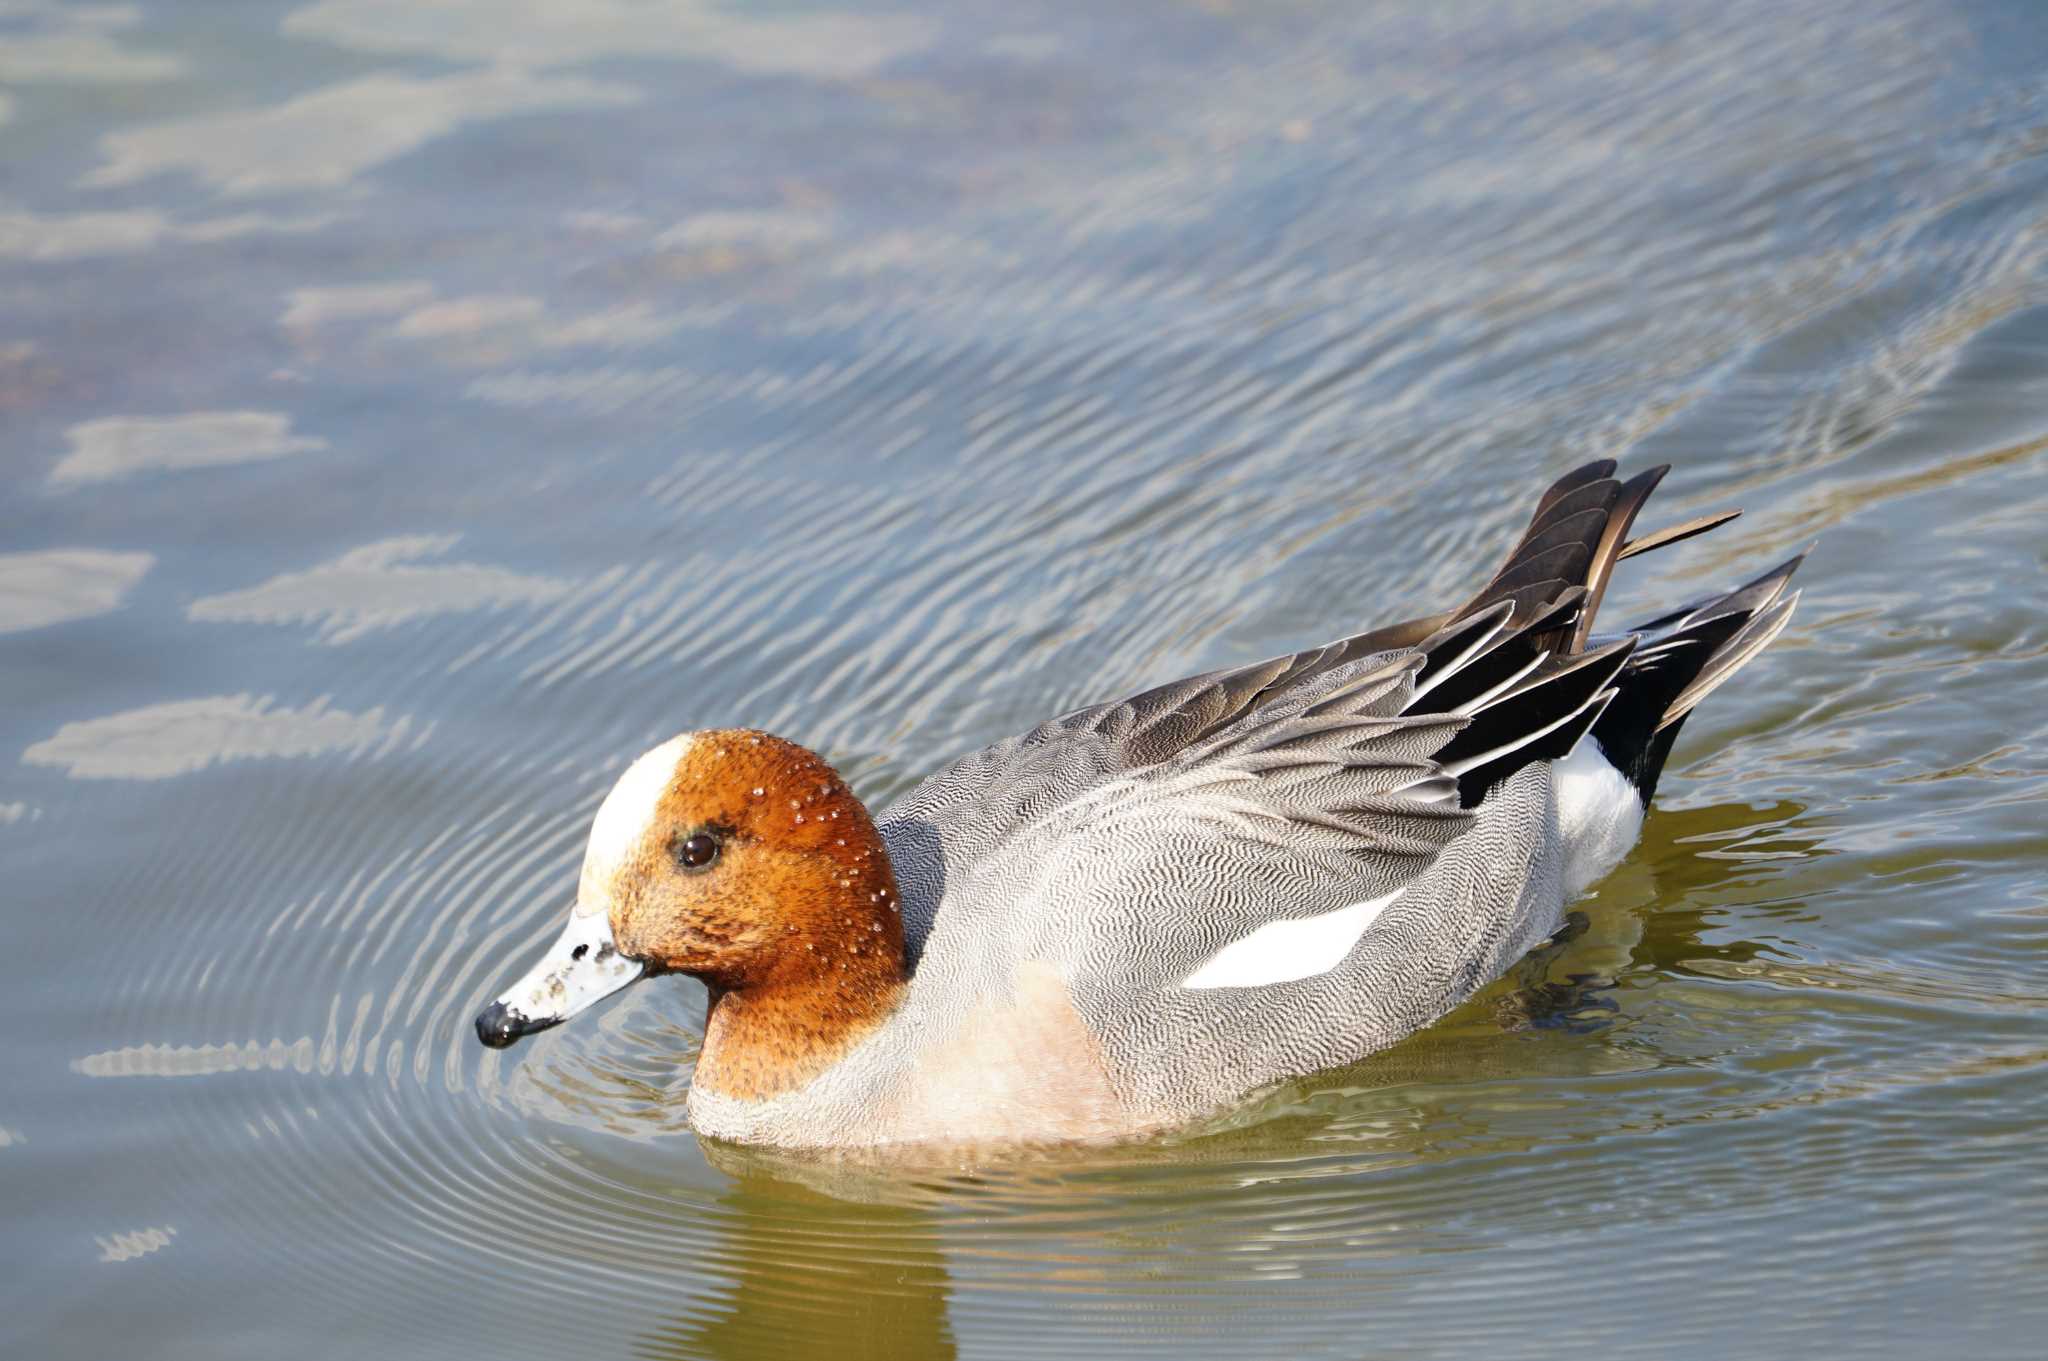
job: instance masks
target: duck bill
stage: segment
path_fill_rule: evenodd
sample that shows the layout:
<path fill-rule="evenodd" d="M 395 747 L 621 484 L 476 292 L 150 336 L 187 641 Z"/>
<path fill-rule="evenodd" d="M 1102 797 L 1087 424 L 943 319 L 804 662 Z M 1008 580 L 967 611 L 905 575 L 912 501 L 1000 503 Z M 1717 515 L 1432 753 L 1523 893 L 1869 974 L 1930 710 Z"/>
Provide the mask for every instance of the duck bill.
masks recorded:
<path fill-rule="evenodd" d="M 579 904 L 560 938 L 553 944 L 538 965 L 479 1014 L 475 1021 L 479 1040 L 490 1048 L 506 1048 L 525 1036 L 554 1026 L 642 977 L 646 966 L 620 954 L 612 935 L 607 913 L 601 909 L 585 913 Z"/>

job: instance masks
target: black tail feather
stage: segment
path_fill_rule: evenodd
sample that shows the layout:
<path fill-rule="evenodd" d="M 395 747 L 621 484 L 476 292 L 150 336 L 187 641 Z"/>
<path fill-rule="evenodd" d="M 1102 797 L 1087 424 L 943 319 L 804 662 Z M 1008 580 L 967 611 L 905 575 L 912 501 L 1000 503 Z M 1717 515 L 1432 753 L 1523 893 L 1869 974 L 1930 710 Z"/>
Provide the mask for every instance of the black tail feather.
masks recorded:
<path fill-rule="evenodd" d="M 1588 731 L 1648 801 L 1680 727 L 1695 705 L 1782 630 L 1798 597 L 1785 589 L 1802 558 L 1795 558 L 1747 584 L 1652 619 L 1618 640 L 1592 640 L 1594 617 L 1616 563 L 1717 528 L 1740 512 L 1714 513 L 1631 539 L 1634 520 L 1668 469 L 1660 465 L 1618 482 L 1613 461 L 1602 460 L 1569 472 L 1546 491 L 1509 559 L 1475 598 L 1417 646 L 1426 654 L 1408 711 L 1459 714 L 1466 725 L 1437 755 L 1458 778 L 1461 802 L 1470 808 L 1497 783 L 1533 760 L 1561 759 Z"/>
<path fill-rule="evenodd" d="M 1603 753 L 1635 784 L 1646 802 L 1653 796 L 1663 767 L 1682 724 L 1698 702 L 1755 655 L 1786 625 L 1799 596 L 1785 589 L 1804 557 L 1803 553 L 1734 590 L 1642 624 L 1631 632 L 1644 638 L 1617 681 L 1618 695 L 1591 730 Z"/>
<path fill-rule="evenodd" d="M 1613 682 L 1635 646 L 1634 638 L 1620 639 L 1594 652 L 1544 658 L 1531 676 L 1471 711 L 1468 725 L 1438 752 L 1436 759 L 1459 777 L 1461 803 L 1468 808 L 1479 802 L 1493 785 L 1532 761 L 1561 759 L 1596 719 Z"/>

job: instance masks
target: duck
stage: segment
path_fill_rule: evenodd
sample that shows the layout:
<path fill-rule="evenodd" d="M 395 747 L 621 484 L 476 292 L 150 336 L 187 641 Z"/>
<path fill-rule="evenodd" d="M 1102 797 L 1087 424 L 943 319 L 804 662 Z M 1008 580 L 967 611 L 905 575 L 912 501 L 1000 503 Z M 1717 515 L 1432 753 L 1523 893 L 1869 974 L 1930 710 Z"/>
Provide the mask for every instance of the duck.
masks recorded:
<path fill-rule="evenodd" d="M 596 809 L 567 925 L 535 966 L 476 1016 L 480 1043 L 500 1050 L 644 979 L 688 974 L 708 989 L 703 1039 L 686 1098 L 691 1129 L 712 1141 L 800 1150 L 1122 1141 L 1203 1122 L 1284 1083 L 1355 1063 L 1442 1018 L 1555 934 L 1570 904 L 1634 845 L 1676 736 L 1698 703 L 1780 634 L 1800 596 L 1787 588 L 1803 553 L 1740 585 L 1670 609 L 1610 636 L 1592 632 L 1604 592 L 1619 563 L 1718 527 L 1740 512 L 1722 511 L 1635 537 L 1634 521 L 1669 466 L 1621 479 L 1608 459 L 1569 471 L 1539 496 L 1527 528 L 1487 584 L 1464 604 L 1253 664 L 1225 667 L 1068 712 L 954 761 L 872 814 L 828 760 L 788 739 L 741 727 L 682 732 L 632 760 Z"/>

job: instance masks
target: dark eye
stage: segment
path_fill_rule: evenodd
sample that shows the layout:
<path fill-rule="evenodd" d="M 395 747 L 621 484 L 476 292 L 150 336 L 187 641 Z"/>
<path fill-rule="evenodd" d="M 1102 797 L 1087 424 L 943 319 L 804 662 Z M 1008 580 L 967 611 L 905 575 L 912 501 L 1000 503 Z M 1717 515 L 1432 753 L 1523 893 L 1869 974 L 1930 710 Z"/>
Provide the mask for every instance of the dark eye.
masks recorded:
<path fill-rule="evenodd" d="M 677 842 L 674 847 L 674 855 L 680 866 L 687 870 L 701 870 L 707 868 L 717 859 L 722 844 L 717 836 L 707 831 L 695 833 Z"/>

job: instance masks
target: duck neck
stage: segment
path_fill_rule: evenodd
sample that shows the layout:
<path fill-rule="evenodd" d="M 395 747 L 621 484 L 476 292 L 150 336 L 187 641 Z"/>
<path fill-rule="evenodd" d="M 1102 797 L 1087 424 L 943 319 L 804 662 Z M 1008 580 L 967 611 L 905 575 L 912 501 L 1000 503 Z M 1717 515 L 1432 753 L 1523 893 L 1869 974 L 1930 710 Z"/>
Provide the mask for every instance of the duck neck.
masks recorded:
<path fill-rule="evenodd" d="M 845 904 L 811 915 L 811 921 L 788 936 L 775 967 L 760 978 L 726 985 L 707 979 L 711 994 L 704 1039 L 692 1085 L 723 1097 L 760 1101 L 804 1086 L 836 1064 L 898 1009 L 907 984 L 901 921 L 892 877 L 874 899 L 862 893 L 859 909 Z"/>

